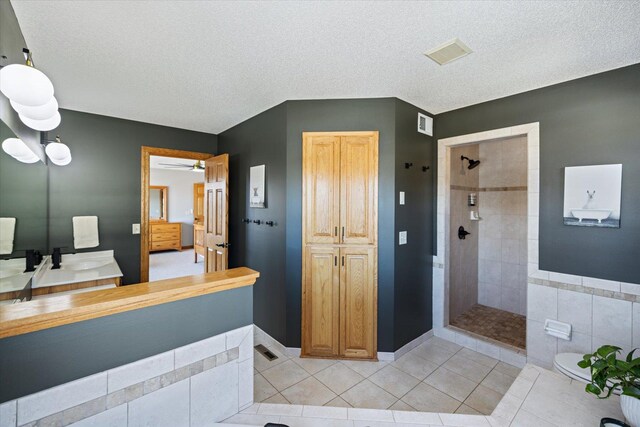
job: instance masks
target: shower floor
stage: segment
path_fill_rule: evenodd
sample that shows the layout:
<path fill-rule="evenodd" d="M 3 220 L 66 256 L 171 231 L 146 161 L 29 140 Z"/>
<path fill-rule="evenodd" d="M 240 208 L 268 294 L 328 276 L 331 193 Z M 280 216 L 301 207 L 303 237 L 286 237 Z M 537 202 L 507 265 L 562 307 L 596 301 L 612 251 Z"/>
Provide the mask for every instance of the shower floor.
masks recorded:
<path fill-rule="evenodd" d="M 450 325 L 469 332 L 512 346 L 522 349 L 526 349 L 526 317 L 521 315 L 478 304 L 467 311 L 450 322 Z"/>

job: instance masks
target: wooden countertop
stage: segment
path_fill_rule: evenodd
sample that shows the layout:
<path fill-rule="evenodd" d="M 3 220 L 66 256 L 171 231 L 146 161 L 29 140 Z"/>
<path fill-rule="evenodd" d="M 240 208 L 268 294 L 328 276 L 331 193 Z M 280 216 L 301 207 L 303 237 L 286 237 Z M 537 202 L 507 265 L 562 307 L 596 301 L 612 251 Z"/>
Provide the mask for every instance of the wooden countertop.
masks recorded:
<path fill-rule="evenodd" d="M 61 296 L 4 306 L 0 306 L 0 339 L 114 314 L 203 295 L 224 291 L 254 284 L 259 275 L 257 271 L 244 267 L 224 271 L 124 286 L 116 288 Z"/>

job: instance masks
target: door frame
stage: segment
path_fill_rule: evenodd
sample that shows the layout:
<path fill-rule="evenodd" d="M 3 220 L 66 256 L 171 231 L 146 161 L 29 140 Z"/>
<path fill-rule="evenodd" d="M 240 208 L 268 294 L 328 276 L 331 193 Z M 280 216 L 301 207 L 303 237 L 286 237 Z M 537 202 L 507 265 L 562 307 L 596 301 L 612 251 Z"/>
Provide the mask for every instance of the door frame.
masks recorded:
<path fill-rule="evenodd" d="M 143 146 L 141 148 L 141 211 L 140 222 L 141 226 L 140 233 L 140 278 L 139 282 L 149 282 L 149 233 L 150 229 L 149 212 L 149 208 L 148 204 L 149 200 L 150 174 L 150 156 L 172 157 L 176 157 L 193 160 L 199 160 L 203 161 L 216 155 L 212 154 L 174 149 Z"/>

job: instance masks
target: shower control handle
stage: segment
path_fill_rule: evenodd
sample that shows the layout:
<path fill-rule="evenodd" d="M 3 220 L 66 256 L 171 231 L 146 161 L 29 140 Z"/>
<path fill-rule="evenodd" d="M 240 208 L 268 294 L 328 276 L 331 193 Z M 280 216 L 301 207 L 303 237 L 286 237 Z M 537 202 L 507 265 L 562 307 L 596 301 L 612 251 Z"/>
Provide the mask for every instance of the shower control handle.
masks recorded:
<path fill-rule="evenodd" d="M 466 236 L 472 233 L 466 231 L 463 226 L 460 226 L 458 230 L 458 238 L 462 240 L 466 239 Z"/>

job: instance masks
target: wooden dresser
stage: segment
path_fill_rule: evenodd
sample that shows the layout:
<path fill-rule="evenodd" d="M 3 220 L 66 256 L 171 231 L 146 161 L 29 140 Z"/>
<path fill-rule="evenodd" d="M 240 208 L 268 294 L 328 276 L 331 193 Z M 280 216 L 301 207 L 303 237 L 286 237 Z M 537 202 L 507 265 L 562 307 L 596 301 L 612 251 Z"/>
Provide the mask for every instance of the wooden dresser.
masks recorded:
<path fill-rule="evenodd" d="M 178 250 L 182 250 L 181 239 L 181 223 L 156 222 L 150 224 L 150 244 L 149 248 L 150 252 L 162 250 L 169 250 L 173 249 Z"/>

